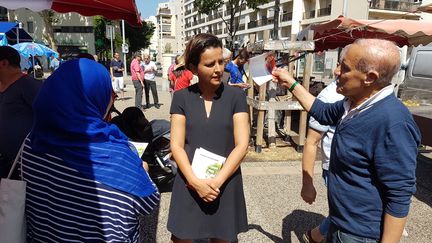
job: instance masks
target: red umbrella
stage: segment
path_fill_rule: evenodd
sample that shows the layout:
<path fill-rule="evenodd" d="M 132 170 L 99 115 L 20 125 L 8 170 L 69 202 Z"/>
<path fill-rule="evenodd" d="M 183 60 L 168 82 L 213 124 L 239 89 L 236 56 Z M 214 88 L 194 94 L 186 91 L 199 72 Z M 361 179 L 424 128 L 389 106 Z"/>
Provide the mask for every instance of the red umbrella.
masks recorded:
<path fill-rule="evenodd" d="M 101 15 L 109 19 L 124 19 L 132 25 L 137 26 L 141 26 L 141 19 L 136 7 L 135 0 L 30 0 L 32 1 L 24 0 L 0 0 L 0 6 L 10 9 L 27 8 L 33 11 L 40 11 L 46 9 L 51 9 L 59 13 L 76 12 L 82 15 L 87 16 Z"/>
<path fill-rule="evenodd" d="M 432 22 L 420 20 L 392 19 L 366 20 L 357 20 L 340 16 L 337 19 L 327 22 L 319 24 L 313 24 L 302 30 L 297 37 L 298 40 L 305 40 L 309 29 L 314 31 L 315 50 L 318 51 L 343 47 L 351 43 L 360 38 L 374 38 L 385 39 L 393 41 L 399 46 L 410 45 L 416 46 L 420 44 L 426 45 L 432 41 Z"/>

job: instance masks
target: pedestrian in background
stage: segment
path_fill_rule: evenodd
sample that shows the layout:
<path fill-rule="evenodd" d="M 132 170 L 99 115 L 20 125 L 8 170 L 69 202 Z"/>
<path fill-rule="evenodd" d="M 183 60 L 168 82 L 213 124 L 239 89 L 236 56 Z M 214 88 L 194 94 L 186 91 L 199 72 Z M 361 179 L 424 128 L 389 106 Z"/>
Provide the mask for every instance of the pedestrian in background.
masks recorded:
<path fill-rule="evenodd" d="M 223 55 L 224 63 L 225 67 L 227 66 L 230 61 L 231 63 L 232 53 L 229 49 L 225 48 L 223 48 Z M 225 68 L 224 69 L 224 74 L 223 72 L 222 82 L 227 83 L 229 82 L 230 78 L 230 72 Z"/>
<path fill-rule="evenodd" d="M 171 150 L 179 168 L 173 187 L 167 227 L 172 234 L 171 241 L 176 242 L 191 242 L 196 239 L 210 238 L 210 242 L 231 242 L 237 240 L 237 235 L 248 230 L 247 215 L 240 164 L 248 149 L 249 134 L 249 127 L 248 108 L 243 90 L 221 83 L 224 66 L 221 41 L 214 35 L 201 33 L 193 37 L 188 43 L 185 53 L 185 67 L 198 76 L 199 82 L 176 92 L 175 91 L 171 107 Z M 217 175 L 210 179 L 201 179 L 193 172 L 191 164 L 195 151 L 200 148 L 204 149 L 227 158 Z"/>
<path fill-rule="evenodd" d="M 131 74 L 131 78 L 135 89 L 135 106 L 140 109 L 144 110 L 144 108 L 142 104 L 142 100 L 144 84 L 144 75 L 143 70 L 141 66 L 141 53 L 137 52 L 134 57 L 130 65 Z"/>
<path fill-rule="evenodd" d="M 59 66 L 60 64 L 60 62 L 53 54 L 50 59 L 50 62 L 49 67 L 51 71 L 52 74 Z"/>
<path fill-rule="evenodd" d="M 110 63 L 110 73 L 112 78 L 113 84 L 113 88 L 116 93 L 120 92 L 121 94 L 121 98 L 123 101 L 124 97 L 124 79 L 123 77 L 124 65 L 120 57 L 119 53 L 115 52 L 113 58 Z"/>
<path fill-rule="evenodd" d="M 244 89 L 246 89 L 250 87 L 250 85 L 244 82 L 243 78 L 244 72 L 245 74 L 244 68 L 244 64 L 246 64 L 249 60 L 249 54 L 246 48 L 244 48 L 239 51 L 239 54 L 235 57 L 233 61 L 228 62 L 228 63 L 225 67 L 225 71 L 229 72 L 230 74 L 230 78 L 228 82 L 229 85 L 237 87 Z"/>
<path fill-rule="evenodd" d="M 172 98 L 174 90 L 174 82 L 171 78 L 172 73 L 175 67 L 178 63 L 178 59 L 180 56 L 181 55 L 176 55 L 173 62 L 172 63 L 169 67 L 167 71 L 167 78 L 169 82 L 169 91 L 171 95 L 171 99 Z"/>
<path fill-rule="evenodd" d="M 172 81 L 174 85 L 174 92 L 175 92 L 184 88 L 189 87 L 190 84 L 193 77 L 193 73 L 185 67 L 184 56 L 183 55 L 176 59 L 176 63 L 177 63 L 172 72 L 170 78 Z"/>
<path fill-rule="evenodd" d="M 151 89 L 153 100 L 155 108 L 159 109 L 160 108 L 155 77 L 156 77 L 157 68 L 156 64 L 152 61 L 151 62 L 150 57 L 148 54 L 144 54 L 144 59 L 141 63 L 142 68 L 144 73 L 144 84 L 146 103 L 146 108 L 150 108 L 150 99 L 149 94 Z"/>

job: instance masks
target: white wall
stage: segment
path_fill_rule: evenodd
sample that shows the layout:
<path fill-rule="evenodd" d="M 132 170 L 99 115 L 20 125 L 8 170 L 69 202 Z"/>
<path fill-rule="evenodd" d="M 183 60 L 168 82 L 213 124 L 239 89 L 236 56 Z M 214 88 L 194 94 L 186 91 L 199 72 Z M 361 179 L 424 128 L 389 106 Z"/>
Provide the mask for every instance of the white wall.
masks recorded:
<path fill-rule="evenodd" d="M 15 16 L 17 20 L 23 23 L 23 28 L 28 32 L 28 22 L 33 22 L 34 28 L 34 33 L 29 33 L 33 38 L 37 42 L 42 42 L 47 44 L 47 42 L 42 35 L 46 32 L 46 29 L 43 20 L 38 14 L 26 9 L 15 10 Z M 73 43 L 79 43 L 86 46 L 89 53 L 94 54 L 95 52 L 95 44 L 94 33 L 54 33 L 56 39 L 58 44 L 65 43 L 69 43 L 73 40 Z M 93 17 L 87 17 L 74 13 L 67 13 L 65 14 L 55 14 L 58 19 L 58 23 L 53 24 L 55 25 L 68 26 L 93 26 Z"/>

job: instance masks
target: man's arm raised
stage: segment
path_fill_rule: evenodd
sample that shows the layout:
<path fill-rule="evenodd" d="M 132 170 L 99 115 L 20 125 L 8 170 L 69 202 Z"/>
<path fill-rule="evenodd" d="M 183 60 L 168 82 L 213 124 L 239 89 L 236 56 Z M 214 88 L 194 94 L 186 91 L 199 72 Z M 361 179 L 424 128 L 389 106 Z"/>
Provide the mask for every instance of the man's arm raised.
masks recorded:
<path fill-rule="evenodd" d="M 274 77 L 274 81 L 277 82 L 288 89 L 295 96 L 302 106 L 307 112 L 309 112 L 316 98 L 312 95 L 301 85 L 292 77 L 286 69 L 278 68 L 277 68 L 271 73 Z"/>

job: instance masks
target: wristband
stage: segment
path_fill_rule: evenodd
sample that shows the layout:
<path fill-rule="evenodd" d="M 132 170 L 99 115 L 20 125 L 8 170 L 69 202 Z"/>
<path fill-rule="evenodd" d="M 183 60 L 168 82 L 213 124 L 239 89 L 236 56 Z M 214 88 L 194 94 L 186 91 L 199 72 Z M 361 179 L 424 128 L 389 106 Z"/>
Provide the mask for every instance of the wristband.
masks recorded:
<path fill-rule="evenodd" d="M 295 81 L 289 89 L 290 92 L 293 92 L 294 89 L 299 82 L 297 81 Z"/>

